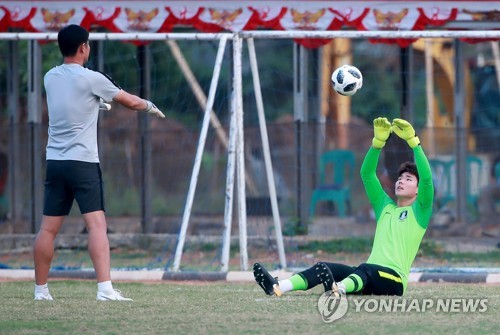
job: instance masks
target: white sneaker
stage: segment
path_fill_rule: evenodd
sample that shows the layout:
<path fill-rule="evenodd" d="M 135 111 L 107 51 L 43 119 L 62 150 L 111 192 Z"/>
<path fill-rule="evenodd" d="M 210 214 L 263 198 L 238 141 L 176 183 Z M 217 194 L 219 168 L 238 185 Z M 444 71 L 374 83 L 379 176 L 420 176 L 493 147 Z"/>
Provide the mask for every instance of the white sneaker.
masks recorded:
<path fill-rule="evenodd" d="M 47 300 L 52 301 L 53 299 L 49 292 L 45 293 L 39 293 L 41 292 L 36 293 L 35 291 L 34 300 Z"/>
<path fill-rule="evenodd" d="M 105 291 L 98 291 L 97 294 L 96 300 L 101 301 L 115 300 L 126 301 L 133 301 L 132 299 L 123 297 L 121 293 L 121 291 L 114 289 L 116 290 L 109 291 L 103 292 Z"/>

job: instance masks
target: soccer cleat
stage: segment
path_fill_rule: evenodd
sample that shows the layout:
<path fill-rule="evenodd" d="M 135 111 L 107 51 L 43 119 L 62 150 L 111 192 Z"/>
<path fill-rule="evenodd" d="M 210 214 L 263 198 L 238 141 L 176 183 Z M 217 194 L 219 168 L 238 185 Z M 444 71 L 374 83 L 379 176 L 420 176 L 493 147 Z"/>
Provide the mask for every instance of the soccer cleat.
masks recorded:
<path fill-rule="evenodd" d="M 280 289 L 277 278 L 272 277 L 266 269 L 259 263 L 255 263 L 253 267 L 253 271 L 254 277 L 257 283 L 264 291 L 268 295 L 281 297 L 282 293 Z"/>
<path fill-rule="evenodd" d="M 331 291 L 334 296 L 338 299 L 341 295 L 345 295 L 345 290 L 337 284 L 330 269 L 324 262 L 319 262 L 315 265 L 315 269 L 318 277 L 323 285 L 326 292 Z"/>
<path fill-rule="evenodd" d="M 334 284 L 336 285 L 333 275 L 330 269 L 326 264 L 322 262 L 318 262 L 315 266 L 315 268 L 317 276 L 322 284 L 323 284 L 325 292 L 328 291 L 332 290 Z"/>
<path fill-rule="evenodd" d="M 120 290 L 113 290 L 111 291 L 98 291 L 97 294 L 96 300 L 101 301 L 133 301 L 132 299 L 123 297 Z"/>
<path fill-rule="evenodd" d="M 34 300 L 47 300 L 52 301 L 53 299 L 49 292 L 45 293 L 39 292 L 35 292 L 34 296 Z"/>

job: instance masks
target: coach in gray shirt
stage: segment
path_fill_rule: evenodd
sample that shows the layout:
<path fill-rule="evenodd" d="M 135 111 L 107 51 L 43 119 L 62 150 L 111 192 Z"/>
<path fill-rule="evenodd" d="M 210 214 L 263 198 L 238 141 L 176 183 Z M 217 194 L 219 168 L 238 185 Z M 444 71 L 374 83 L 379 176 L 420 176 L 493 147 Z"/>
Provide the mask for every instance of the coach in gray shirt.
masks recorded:
<path fill-rule="evenodd" d="M 97 124 L 101 99 L 106 102 L 115 101 L 130 109 L 150 113 L 162 119 L 166 116 L 151 102 L 126 92 L 116 85 L 111 78 L 101 73 L 82 67 L 88 60 L 90 52 L 89 37 L 88 31 L 77 25 L 68 25 L 58 33 L 58 44 L 64 59 L 63 64 L 48 71 L 44 78 L 49 117 L 48 140 L 46 155 L 47 162 L 43 214 L 42 223 L 34 244 L 35 284 L 35 300 L 53 300 L 47 285 L 48 275 L 54 253 L 54 240 L 71 208 L 74 200 L 77 202 L 84 219 L 88 233 L 88 250 L 93 263 L 97 278 L 97 300 L 132 300 L 123 296 L 119 291 L 113 288 L 110 276 L 110 251 L 104 207 L 102 182 L 97 143 Z"/>

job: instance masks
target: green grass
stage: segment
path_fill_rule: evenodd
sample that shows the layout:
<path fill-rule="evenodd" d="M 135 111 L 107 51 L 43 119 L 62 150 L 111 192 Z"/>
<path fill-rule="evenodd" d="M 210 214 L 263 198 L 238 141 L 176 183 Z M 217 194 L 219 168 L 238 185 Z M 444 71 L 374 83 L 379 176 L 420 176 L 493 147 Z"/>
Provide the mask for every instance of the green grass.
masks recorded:
<path fill-rule="evenodd" d="M 341 252 L 350 253 L 365 253 L 371 251 L 373 244 L 373 238 L 356 237 L 350 238 L 335 239 L 324 241 L 312 241 L 298 247 L 299 250 L 312 252 L 320 250 L 330 253 L 337 253 Z M 444 254 L 442 247 L 438 246 L 435 242 L 431 241 L 423 240 L 419 248 L 419 252 L 430 256 L 439 256 Z"/>
<path fill-rule="evenodd" d="M 287 247 L 287 259 L 290 267 L 307 267 L 317 261 L 328 261 L 355 265 L 365 262 L 372 248 L 373 239 L 355 237 L 323 241 L 312 241 L 300 243 Z M 413 266 L 418 267 L 500 267 L 500 249 L 484 252 L 447 252 L 444 247 L 431 240 L 423 240 Z M 172 244 L 168 250 L 162 250 L 149 248 L 141 249 L 123 247 L 111 250 L 111 265 L 115 268 L 164 268 L 167 263 L 172 262 L 174 252 Z M 183 270 L 217 271 L 220 267 L 220 257 L 221 247 L 220 243 L 186 243 L 184 250 L 182 262 Z M 76 248 L 74 249 L 60 249 L 56 250 L 52 264 L 53 269 L 66 268 L 93 268 L 86 248 Z M 0 267 L 21 268 L 33 268 L 33 263 L 31 251 L 17 252 L 0 254 Z M 250 262 L 259 261 L 272 268 L 276 268 L 278 256 L 276 251 L 269 252 L 270 248 L 266 246 L 251 246 L 249 250 Z M 231 263 L 230 270 L 239 270 L 239 245 L 233 244 L 230 250 Z"/>
<path fill-rule="evenodd" d="M 443 262 L 455 263 L 459 266 L 483 266 L 494 267 L 500 265 L 500 249 L 484 252 L 453 252 L 445 251 L 444 248 L 433 241 L 423 240 L 420 246 L 417 258 L 424 258 L 434 260 L 438 263 Z M 312 241 L 297 247 L 300 252 L 320 252 L 332 255 L 329 259 L 334 259 L 336 254 L 342 253 L 353 254 L 368 254 L 371 250 L 373 243 L 373 239 L 367 238 L 361 238 L 356 237 L 352 238 L 348 238 L 323 241 Z"/>
<path fill-rule="evenodd" d="M 323 323 L 316 306 L 321 292 L 320 286 L 306 292 L 293 292 L 280 298 L 265 296 L 260 288 L 254 284 L 202 283 L 115 283 L 115 287 L 134 299 L 134 302 L 95 302 L 95 283 L 91 281 L 50 281 L 50 288 L 55 301 L 33 301 L 33 282 L 0 282 L 0 334 L 28 334 L 224 334 L 281 334 L 285 333 L 306 334 L 450 334 L 492 334 L 497 332 L 498 318 L 500 310 L 500 285 L 454 284 L 410 284 L 405 298 L 488 298 L 488 310 L 483 313 L 448 313 L 429 311 L 422 313 L 394 313 L 355 311 L 354 303 L 350 303 L 347 315 L 331 324 Z"/>
<path fill-rule="evenodd" d="M 363 238 L 346 238 L 344 239 L 337 239 L 325 241 L 312 241 L 298 247 L 299 251 L 311 252 L 315 252 L 321 250 L 328 253 L 337 253 L 341 252 L 352 253 L 361 253 L 370 252 L 371 248 L 373 244 L 373 239 Z"/>
<path fill-rule="evenodd" d="M 111 255 L 112 266 L 116 268 L 163 268 L 166 262 L 166 258 L 161 258 L 162 255 L 157 252 L 141 249 L 136 249 L 121 248 L 112 250 Z M 52 265 L 52 269 L 65 268 L 92 268 L 93 266 L 89 255 L 87 249 L 80 248 L 78 249 L 60 249 L 56 250 L 53 258 Z M 0 256 L 0 266 L 12 268 L 33 268 L 33 261 L 31 252 L 24 252 Z"/>

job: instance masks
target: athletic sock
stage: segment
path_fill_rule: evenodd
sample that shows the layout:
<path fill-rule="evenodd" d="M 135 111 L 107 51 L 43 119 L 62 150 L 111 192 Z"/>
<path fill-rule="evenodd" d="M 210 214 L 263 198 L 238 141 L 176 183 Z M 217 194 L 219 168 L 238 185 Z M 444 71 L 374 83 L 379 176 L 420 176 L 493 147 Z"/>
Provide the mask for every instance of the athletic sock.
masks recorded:
<path fill-rule="evenodd" d="M 362 280 L 360 276 L 356 274 L 352 274 L 340 282 L 345 287 L 346 293 L 356 292 L 360 291 L 363 287 L 364 285 Z"/>
<path fill-rule="evenodd" d="M 48 284 L 46 283 L 42 285 L 36 285 L 35 283 L 35 293 L 41 293 L 46 294 L 49 292 L 48 288 Z"/>
<path fill-rule="evenodd" d="M 286 279 L 284 280 L 279 280 L 278 282 L 279 288 L 282 293 L 288 292 L 293 290 L 293 285 L 290 279 Z"/>
<path fill-rule="evenodd" d="M 307 281 L 303 276 L 299 274 L 294 274 L 296 275 L 293 275 L 288 279 L 291 283 L 292 285 L 292 289 L 290 289 L 294 291 L 299 290 L 306 290 L 308 289 L 308 285 Z M 280 288 L 281 290 L 281 285 Z"/>
<path fill-rule="evenodd" d="M 111 281 L 103 281 L 105 282 L 101 282 L 97 283 L 98 287 L 98 291 L 101 292 L 108 292 L 113 290 L 113 287 Z"/>

